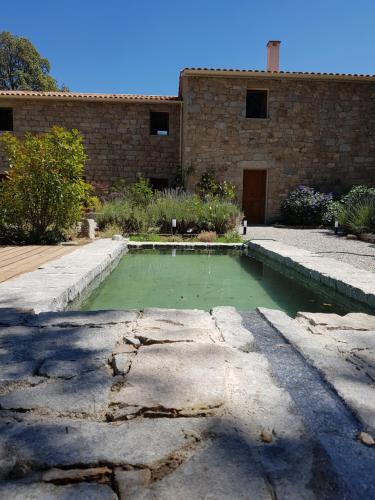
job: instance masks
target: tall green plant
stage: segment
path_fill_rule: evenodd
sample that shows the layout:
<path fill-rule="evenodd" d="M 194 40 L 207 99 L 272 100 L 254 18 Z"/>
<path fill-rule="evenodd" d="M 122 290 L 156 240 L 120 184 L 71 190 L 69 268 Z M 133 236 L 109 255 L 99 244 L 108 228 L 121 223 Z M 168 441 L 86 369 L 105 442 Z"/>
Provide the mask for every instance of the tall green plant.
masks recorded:
<path fill-rule="evenodd" d="M 375 195 L 373 196 L 368 196 L 361 199 L 357 204 L 348 206 L 341 209 L 338 213 L 338 219 L 341 225 L 347 230 L 352 233 L 357 234 L 368 232 L 375 232 Z"/>
<path fill-rule="evenodd" d="M 26 134 L 22 140 L 6 132 L 0 139 L 8 160 L 9 167 L 6 179 L 1 186 L 0 215 L 3 238 L 10 239 L 12 233 L 16 241 L 39 243 L 55 242 L 64 239 L 64 234 L 78 223 L 82 215 L 84 203 L 89 201 L 90 185 L 85 182 L 83 177 L 86 154 L 81 136 L 77 130 L 69 131 L 59 127 L 53 127 L 50 131 L 39 135 Z"/>
<path fill-rule="evenodd" d="M 362 185 L 358 185 L 353 187 L 350 191 L 339 200 L 332 201 L 328 204 L 324 215 L 323 220 L 326 225 L 333 225 L 334 221 L 338 220 L 344 231 L 351 232 L 358 234 L 365 231 L 374 231 L 374 221 L 372 221 L 372 208 L 375 202 L 375 188 Z"/>

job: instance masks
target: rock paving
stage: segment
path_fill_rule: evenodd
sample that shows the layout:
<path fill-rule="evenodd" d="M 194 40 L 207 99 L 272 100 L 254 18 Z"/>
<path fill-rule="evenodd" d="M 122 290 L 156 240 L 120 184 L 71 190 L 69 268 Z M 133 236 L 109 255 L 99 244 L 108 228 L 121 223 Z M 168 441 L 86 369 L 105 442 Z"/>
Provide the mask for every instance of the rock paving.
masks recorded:
<path fill-rule="evenodd" d="M 338 463 L 332 460 L 324 441 L 301 409 L 290 387 L 284 384 L 258 337 L 261 329 L 271 328 L 262 316 L 268 315 L 281 328 L 276 312 L 262 311 L 243 318 L 234 308 L 217 307 L 211 313 L 195 310 L 146 309 L 142 311 L 57 312 L 34 315 L 26 311 L 5 311 L 0 331 L 0 498 L 25 499 L 260 499 L 355 499 Z M 301 314 L 291 325 L 303 331 L 298 338 L 325 339 L 325 350 L 346 358 L 355 371 L 351 375 L 371 399 L 373 395 L 364 374 L 373 374 L 372 320 L 364 315 L 346 318 Z M 372 453 L 371 441 L 373 409 L 369 400 L 366 410 L 356 409 L 364 439 L 349 436 L 361 450 Z M 316 356 L 295 340 L 290 323 L 285 335 L 305 358 L 301 366 L 317 365 Z M 330 395 L 340 408 L 341 398 L 355 409 L 356 400 L 348 398 L 337 384 L 337 392 Z M 372 478 L 370 482 L 369 500 L 375 487 Z M 319 354 L 323 348 L 318 341 L 314 347 Z M 356 351 L 354 334 L 360 335 Z M 283 352 L 294 347 L 286 343 Z M 329 382 L 336 389 L 334 376 Z M 319 369 L 328 380 L 321 365 Z"/>
<path fill-rule="evenodd" d="M 332 314 L 299 313 L 294 321 L 280 311 L 269 311 L 262 309 L 265 315 L 278 324 L 283 334 L 302 354 L 309 362 L 319 370 L 328 383 L 332 385 L 340 396 L 361 422 L 364 430 L 375 433 L 375 317 L 359 313 L 351 313 L 342 317 Z"/>

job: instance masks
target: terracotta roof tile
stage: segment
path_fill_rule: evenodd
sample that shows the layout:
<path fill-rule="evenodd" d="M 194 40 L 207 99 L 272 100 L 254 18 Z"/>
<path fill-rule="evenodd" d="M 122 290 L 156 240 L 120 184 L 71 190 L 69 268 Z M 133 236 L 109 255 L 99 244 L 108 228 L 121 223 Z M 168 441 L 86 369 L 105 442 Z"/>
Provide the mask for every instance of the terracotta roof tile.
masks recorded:
<path fill-rule="evenodd" d="M 330 77 L 369 78 L 374 78 L 375 80 L 375 75 L 365 74 L 336 73 L 316 72 L 310 72 L 284 71 L 272 72 L 264 70 L 237 69 L 219 68 L 188 67 L 187 67 L 182 70 L 181 74 L 182 73 L 190 71 L 219 72 L 225 72 L 232 73 L 230 72 L 242 73 L 246 74 L 247 73 L 251 74 L 258 73 L 261 75 L 270 76 L 294 75 L 297 76 L 312 76 L 310 77 L 319 76 Z"/>
<path fill-rule="evenodd" d="M 179 97 L 175 96 L 146 95 L 136 94 L 111 94 L 89 93 L 63 92 L 49 92 L 27 91 L 16 91 L 0 90 L 0 97 L 27 98 L 52 98 L 72 100 L 78 100 L 82 99 L 104 101 L 142 101 L 161 102 L 180 101 Z"/>

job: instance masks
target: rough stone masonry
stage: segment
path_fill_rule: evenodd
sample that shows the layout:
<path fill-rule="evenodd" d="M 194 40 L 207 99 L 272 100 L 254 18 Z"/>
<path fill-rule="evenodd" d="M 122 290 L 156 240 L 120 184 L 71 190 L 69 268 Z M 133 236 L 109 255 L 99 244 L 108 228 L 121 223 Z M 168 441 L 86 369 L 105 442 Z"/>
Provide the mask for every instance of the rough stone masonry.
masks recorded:
<path fill-rule="evenodd" d="M 37 315 L 12 311 L 0 315 L 0 364 L 1 375 L 0 406 L 0 498 L 25 499 L 234 499 L 336 499 L 353 498 L 322 443 L 312 431 L 288 391 L 279 382 L 249 328 L 244 327 L 240 316 L 234 308 L 220 307 L 212 311 L 147 309 L 143 311 L 48 312 Z M 370 471 L 374 462 L 370 460 L 361 480 L 369 481 L 371 496 L 375 487 Z M 348 438 L 367 452 L 373 452 L 372 448 L 357 442 L 355 436 Z M 369 353 L 362 363 L 372 363 Z"/>

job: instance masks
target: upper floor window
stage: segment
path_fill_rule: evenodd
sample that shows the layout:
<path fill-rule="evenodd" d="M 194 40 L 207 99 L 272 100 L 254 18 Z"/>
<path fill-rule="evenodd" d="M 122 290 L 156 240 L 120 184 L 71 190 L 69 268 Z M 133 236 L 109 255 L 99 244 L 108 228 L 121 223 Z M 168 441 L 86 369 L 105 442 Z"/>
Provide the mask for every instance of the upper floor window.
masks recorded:
<path fill-rule="evenodd" d="M 0 108 L 0 131 L 12 131 L 13 129 L 13 110 L 10 108 Z"/>
<path fill-rule="evenodd" d="M 169 112 L 150 112 L 150 135 L 169 136 Z"/>
<path fill-rule="evenodd" d="M 268 98 L 268 90 L 248 90 L 246 100 L 246 118 L 267 118 Z"/>

